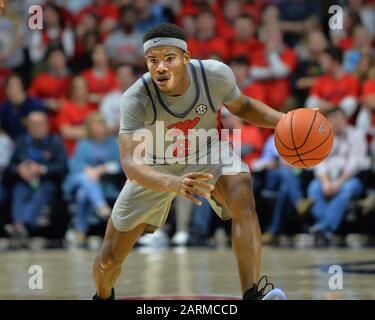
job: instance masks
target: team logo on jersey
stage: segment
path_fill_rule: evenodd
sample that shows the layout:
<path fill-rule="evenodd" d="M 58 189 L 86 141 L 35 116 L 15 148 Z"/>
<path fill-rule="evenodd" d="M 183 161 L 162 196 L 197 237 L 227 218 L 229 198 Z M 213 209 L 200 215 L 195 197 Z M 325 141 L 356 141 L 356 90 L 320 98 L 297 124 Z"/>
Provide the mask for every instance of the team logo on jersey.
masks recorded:
<path fill-rule="evenodd" d="M 195 110 L 198 115 L 202 115 L 206 113 L 207 111 L 207 106 L 203 104 L 198 105 L 195 109 Z"/>

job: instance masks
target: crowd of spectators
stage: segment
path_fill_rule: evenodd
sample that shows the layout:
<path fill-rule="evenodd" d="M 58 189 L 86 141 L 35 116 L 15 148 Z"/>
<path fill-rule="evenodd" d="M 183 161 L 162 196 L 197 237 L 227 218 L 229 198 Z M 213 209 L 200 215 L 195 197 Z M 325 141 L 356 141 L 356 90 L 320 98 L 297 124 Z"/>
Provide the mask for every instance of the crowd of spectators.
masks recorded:
<path fill-rule="evenodd" d="M 47 225 L 56 223 L 55 214 L 68 216 L 66 220 L 57 219 L 64 234 L 73 231 L 75 245 L 85 247 L 93 225 L 104 224 L 110 213 L 112 204 L 126 179 L 120 167 L 117 142 L 121 94 L 146 70 L 142 45 L 142 34 L 153 25 L 164 22 L 174 22 L 185 29 L 192 58 L 221 60 L 230 65 L 242 92 L 284 112 L 300 107 L 319 107 L 332 123 L 335 136 L 333 151 L 327 160 L 314 170 L 300 170 L 287 166 L 278 156 L 273 143 L 272 131 L 246 124 L 223 108 L 222 117 L 224 128 L 242 128 L 242 158 L 253 171 L 253 186 L 263 233 L 263 243 L 280 244 L 281 235 L 310 234 L 324 244 L 330 244 L 334 236 L 351 233 L 375 236 L 375 186 L 373 174 L 375 160 L 375 0 L 358 0 L 336 1 L 343 9 L 343 29 L 329 29 L 329 1 L 299 0 L 79 0 L 7 0 L 0 21 L 0 236 L 14 240 L 14 247 L 27 247 L 30 237 L 38 235 L 47 218 Z M 177 198 L 172 207 L 172 213 L 164 229 L 140 239 L 139 245 L 165 244 L 199 246 L 211 245 L 215 228 L 222 226 L 230 233 L 227 223 L 221 223 L 204 200 L 202 207 L 195 207 L 185 199 Z M 34 30 L 28 27 L 29 7 L 35 3 L 43 7 L 43 28 Z M 96 234 L 103 235 L 103 230 L 99 229 Z"/>

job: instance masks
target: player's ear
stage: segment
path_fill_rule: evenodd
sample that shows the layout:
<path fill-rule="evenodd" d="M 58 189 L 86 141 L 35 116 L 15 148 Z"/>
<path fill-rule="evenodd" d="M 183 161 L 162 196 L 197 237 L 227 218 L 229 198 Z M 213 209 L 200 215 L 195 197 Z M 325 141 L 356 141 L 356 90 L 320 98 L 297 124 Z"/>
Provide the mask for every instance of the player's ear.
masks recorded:
<path fill-rule="evenodd" d="M 183 53 L 183 56 L 184 64 L 187 64 L 189 62 L 190 58 L 190 53 L 191 52 L 187 51 Z"/>

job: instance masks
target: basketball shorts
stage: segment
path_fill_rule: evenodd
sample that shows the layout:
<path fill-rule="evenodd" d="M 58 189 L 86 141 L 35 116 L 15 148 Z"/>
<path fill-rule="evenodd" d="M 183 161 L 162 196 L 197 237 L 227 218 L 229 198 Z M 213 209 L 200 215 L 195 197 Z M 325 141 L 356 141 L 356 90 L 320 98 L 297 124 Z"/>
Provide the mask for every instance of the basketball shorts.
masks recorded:
<path fill-rule="evenodd" d="M 145 188 L 128 180 L 125 184 L 114 206 L 111 217 L 114 227 L 119 231 L 125 232 L 133 229 L 140 224 L 148 224 L 144 233 L 152 233 L 157 229 L 163 227 L 167 219 L 171 204 L 173 200 L 178 194 L 170 192 L 160 192 Z M 180 176 L 190 172 L 202 172 L 213 174 L 213 179 L 206 181 L 213 186 L 222 175 L 234 175 L 243 172 L 250 172 L 248 167 L 235 153 L 231 152 L 226 154 L 234 161 L 231 163 L 225 159 L 221 159 L 217 164 L 193 164 L 151 165 L 155 170 L 165 173 Z M 231 218 L 229 210 L 216 201 L 212 196 L 209 203 L 217 215 L 223 220 L 227 220 Z"/>

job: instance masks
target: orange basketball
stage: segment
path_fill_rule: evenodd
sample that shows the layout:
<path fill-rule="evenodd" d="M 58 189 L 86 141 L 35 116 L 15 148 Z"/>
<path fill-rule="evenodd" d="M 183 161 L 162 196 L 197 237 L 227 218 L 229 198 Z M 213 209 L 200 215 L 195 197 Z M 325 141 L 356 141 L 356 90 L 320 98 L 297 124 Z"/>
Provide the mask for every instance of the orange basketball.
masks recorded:
<path fill-rule="evenodd" d="M 327 158 L 332 148 L 334 136 L 331 124 L 319 111 L 305 108 L 300 108 L 287 113 L 278 123 L 275 132 L 275 145 L 278 152 L 283 159 L 292 166 L 300 168 L 306 168 L 315 166 Z"/>

